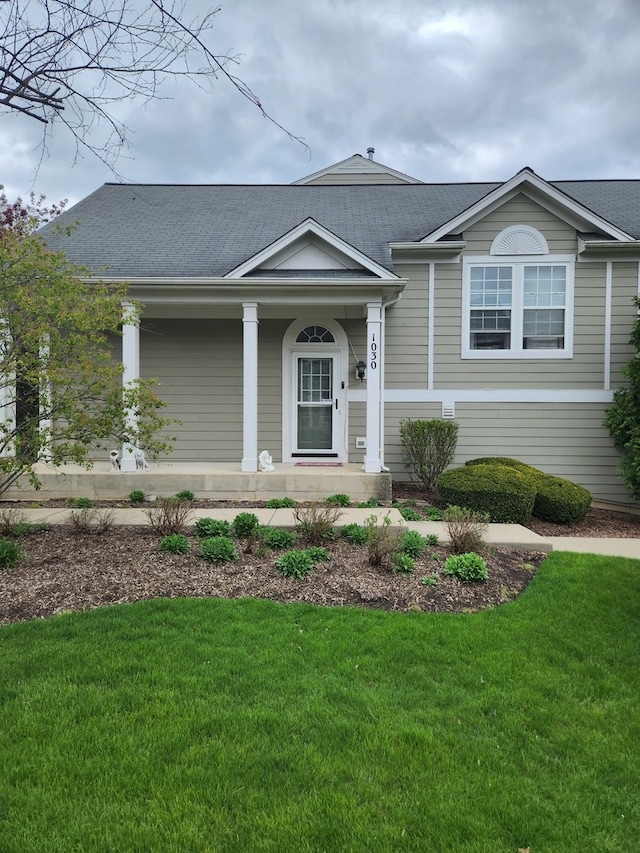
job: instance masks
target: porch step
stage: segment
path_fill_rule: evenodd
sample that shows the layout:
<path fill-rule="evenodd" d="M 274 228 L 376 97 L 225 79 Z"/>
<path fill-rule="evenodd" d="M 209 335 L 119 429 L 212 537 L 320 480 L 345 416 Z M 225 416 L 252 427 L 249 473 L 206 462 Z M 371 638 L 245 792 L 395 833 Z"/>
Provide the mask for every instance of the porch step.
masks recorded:
<path fill-rule="evenodd" d="M 361 502 L 374 498 L 381 501 L 390 501 L 392 482 L 390 473 L 371 474 L 363 472 L 359 464 L 346 464 L 341 467 L 302 467 L 276 464 L 276 470 L 272 472 L 247 473 L 235 469 L 231 464 L 199 463 L 151 464 L 147 470 L 136 472 L 110 472 L 109 463 L 99 462 L 89 472 L 74 464 L 55 468 L 45 465 L 35 465 L 35 473 L 42 484 L 36 492 L 24 476 L 2 495 L 2 499 L 17 500 L 42 500 L 72 497 L 86 497 L 96 500 L 124 500 L 133 490 L 142 490 L 147 495 L 170 496 L 184 490 L 190 490 L 199 499 L 242 501 L 263 501 L 275 498 L 289 497 L 296 501 L 321 500 L 333 494 L 346 494 L 352 502 Z"/>

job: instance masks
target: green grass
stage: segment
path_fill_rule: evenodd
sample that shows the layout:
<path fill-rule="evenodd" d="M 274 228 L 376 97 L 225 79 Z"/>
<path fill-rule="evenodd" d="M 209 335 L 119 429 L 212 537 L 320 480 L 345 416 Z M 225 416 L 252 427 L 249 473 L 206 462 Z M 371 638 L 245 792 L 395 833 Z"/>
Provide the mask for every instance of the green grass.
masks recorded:
<path fill-rule="evenodd" d="M 476 853 L 571 851 L 635 851 L 640 837 L 640 801 L 637 782 L 640 763 L 640 562 L 580 555 L 552 554 L 520 600 L 480 614 L 407 614 L 277 604 L 266 601 L 158 600 L 0 628 L 0 850 L 4 853 L 63 851 L 337 851 L 472 851 Z"/>

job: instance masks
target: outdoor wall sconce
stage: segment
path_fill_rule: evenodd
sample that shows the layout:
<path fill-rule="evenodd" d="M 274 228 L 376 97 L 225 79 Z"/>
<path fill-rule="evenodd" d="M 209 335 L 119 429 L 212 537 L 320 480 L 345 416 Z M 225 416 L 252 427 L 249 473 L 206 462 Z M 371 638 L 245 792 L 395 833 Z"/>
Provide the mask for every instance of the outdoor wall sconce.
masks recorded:
<path fill-rule="evenodd" d="M 364 381 L 366 372 L 366 365 L 364 361 L 360 360 L 356 365 L 356 375 L 358 379 L 362 382 Z"/>

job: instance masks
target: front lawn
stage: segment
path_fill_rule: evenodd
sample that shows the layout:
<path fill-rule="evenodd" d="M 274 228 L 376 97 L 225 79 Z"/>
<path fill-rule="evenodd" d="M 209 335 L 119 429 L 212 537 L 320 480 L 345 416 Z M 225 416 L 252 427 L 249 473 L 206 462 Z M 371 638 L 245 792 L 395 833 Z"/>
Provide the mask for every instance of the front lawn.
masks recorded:
<path fill-rule="evenodd" d="M 635 851 L 640 833 L 640 811 L 637 780 L 640 761 L 640 561 L 554 553 L 542 565 L 526 592 L 512 603 L 473 614 L 395 613 L 249 600 L 182 599 L 149 601 L 0 627 L 0 849 L 5 853 L 64 851 L 337 851 L 472 851 L 476 852 Z"/>

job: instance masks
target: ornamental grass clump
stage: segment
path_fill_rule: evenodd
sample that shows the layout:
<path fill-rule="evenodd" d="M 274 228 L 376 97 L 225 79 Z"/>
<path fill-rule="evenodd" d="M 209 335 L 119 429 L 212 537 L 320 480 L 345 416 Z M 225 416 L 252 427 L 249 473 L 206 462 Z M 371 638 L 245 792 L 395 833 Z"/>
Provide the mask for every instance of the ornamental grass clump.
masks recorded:
<path fill-rule="evenodd" d="M 0 540 L 0 568 L 10 568 L 19 560 L 22 555 L 22 550 L 16 542 L 3 536 Z"/>

